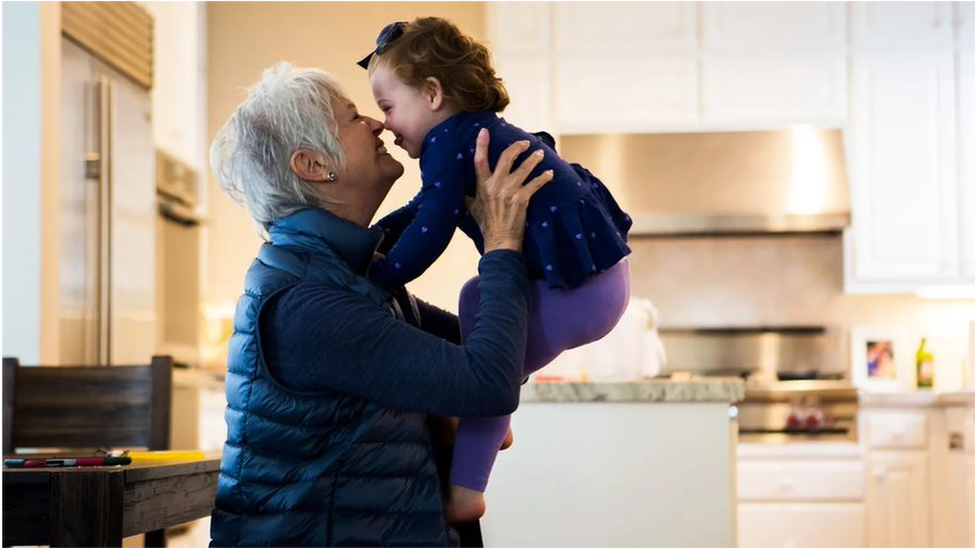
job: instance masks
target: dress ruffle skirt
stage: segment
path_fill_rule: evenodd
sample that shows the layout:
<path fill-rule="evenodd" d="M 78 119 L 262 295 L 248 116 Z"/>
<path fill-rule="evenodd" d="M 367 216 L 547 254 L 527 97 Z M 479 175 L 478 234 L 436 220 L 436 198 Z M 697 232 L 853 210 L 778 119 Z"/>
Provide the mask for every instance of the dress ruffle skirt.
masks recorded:
<path fill-rule="evenodd" d="M 558 204 L 537 203 L 534 199 L 530 204 L 527 218 L 531 220 L 527 227 L 523 250 L 532 279 L 545 279 L 550 287 L 576 288 L 592 275 L 603 272 L 617 263 L 631 252 L 627 244 L 627 235 L 632 223 L 631 218 L 622 211 L 602 182 L 579 164 L 571 164 L 580 178 L 581 194 L 572 201 Z"/>

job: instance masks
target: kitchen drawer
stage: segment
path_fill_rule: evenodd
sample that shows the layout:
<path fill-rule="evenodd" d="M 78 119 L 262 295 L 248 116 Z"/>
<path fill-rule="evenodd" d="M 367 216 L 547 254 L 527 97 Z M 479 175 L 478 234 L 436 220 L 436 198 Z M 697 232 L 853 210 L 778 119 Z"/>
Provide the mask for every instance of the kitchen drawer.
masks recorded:
<path fill-rule="evenodd" d="M 864 503 L 745 503 L 738 506 L 738 547 L 867 547 L 864 523 L 866 518 Z"/>
<path fill-rule="evenodd" d="M 865 490 L 865 469 L 863 462 L 851 460 L 825 461 L 792 460 L 788 461 L 738 461 L 738 497 L 740 501 L 859 501 L 864 500 Z"/>
<path fill-rule="evenodd" d="M 900 448 L 923 449 L 927 443 L 928 419 L 925 412 L 871 412 L 866 415 L 868 439 L 869 445 L 873 448 Z"/>

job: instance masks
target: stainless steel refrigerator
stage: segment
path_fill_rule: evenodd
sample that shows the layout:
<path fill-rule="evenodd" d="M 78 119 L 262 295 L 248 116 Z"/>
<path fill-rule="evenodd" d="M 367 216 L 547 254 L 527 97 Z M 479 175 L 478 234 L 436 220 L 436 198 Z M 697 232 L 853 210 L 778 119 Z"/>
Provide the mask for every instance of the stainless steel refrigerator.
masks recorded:
<path fill-rule="evenodd" d="M 151 122 L 151 102 L 149 89 L 65 37 L 62 41 L 61 128 L 60 248 L 59 253 L 60 299 L 59 305 L 60 363 L 102 365 L 147 363 L 156 348 L 156 252 L 155 156 Z"/>

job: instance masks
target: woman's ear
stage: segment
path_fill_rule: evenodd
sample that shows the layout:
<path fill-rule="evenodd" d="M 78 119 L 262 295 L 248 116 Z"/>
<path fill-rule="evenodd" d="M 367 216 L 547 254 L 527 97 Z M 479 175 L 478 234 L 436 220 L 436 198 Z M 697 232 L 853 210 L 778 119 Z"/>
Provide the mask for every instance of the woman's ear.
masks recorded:
<path fill-rule="evenodd" d="M 329 176 L 330 170 L 327 166 L 323 155 L 313 150 L 305 148 L 300 148 L 293 153 L 290 159 L 290 168 L 298 177 L 306 181 L 315 182 L 330 181 Z"/>
<path fill-rule="evenodd" d="M 440 110 L 444 105 L 444 95 L 442 86 L 438 79 L 434 77 L 427 77 L 425 80 L 425 85 L 424 94 L 432 111 Z"/>

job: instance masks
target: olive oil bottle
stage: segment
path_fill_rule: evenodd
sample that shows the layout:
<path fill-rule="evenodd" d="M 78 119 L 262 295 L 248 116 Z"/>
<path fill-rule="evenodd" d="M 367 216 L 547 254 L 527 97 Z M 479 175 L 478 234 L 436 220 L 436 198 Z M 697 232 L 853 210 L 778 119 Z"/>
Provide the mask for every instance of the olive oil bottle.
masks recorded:
<path fill-rule="evenodd" d="M 926 342 L 926 338 L 922 338 L 921 343 L 916 354 L 916 360 L 917 388 L 923 388 L 927 389 L 933 387 L 934 377 L 934 358 L 933 354 L 925 349 Z"/>

